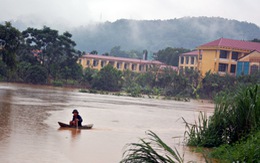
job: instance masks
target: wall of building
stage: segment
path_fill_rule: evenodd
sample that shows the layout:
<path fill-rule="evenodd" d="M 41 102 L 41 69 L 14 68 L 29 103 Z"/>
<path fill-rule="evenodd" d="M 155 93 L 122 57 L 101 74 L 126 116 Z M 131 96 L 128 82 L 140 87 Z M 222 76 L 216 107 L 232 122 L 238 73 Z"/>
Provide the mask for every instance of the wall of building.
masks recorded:
<path fill-rule="evenodd" d="M 78 61 L 78 63 L 82 65 L 83 69 L 87 68 L 88 67 L 93 69 L 100 70 L 105 66 L 109 64 L 110 64 L 115 68 L 122 71 L 127 70 L 129 70 L 135 72 L 145 72 L 150 68 L 154 66 L 159 66 L 164 65 L 162 63 L 150 61 L 151 62 L 144 63 L 142 60 L 138 61 L 139 60 L 133 61 L 126 61 L 118 60 L 112 59 L 114 60 L 95 58 L 81 57 Z"/>
<path fill-rule="evenodd" d="M 214 47 L 216 48 L 203 49 L 199 49 L 199 56 L 201 56 L 198 63 L 198 68 L 202 75 L 203 76 L 204 76 L 206 72 L 211 71 L 211 73 L 217 73 L 221 75 L 225 75 L 227 73 L 231 75 L 236 75 L 237 63 L 238 58 L 240 58 L 248 54 L 248 51 L 229 48 L 219 47 Z M 225 53 L 226 57 L 223 57 L 223 53 Z"/>
<path fill-rule="evenodd" d="M 217 72 L 217 68 L 218 64 L 216 58 L 218 55 L 216 50 L 200 50 L 199 55 L 199 60 L 198 64 L 199 70 L 204 77 L 205 73 L 209 71 L 210 69 L 212 73 L 216 73 Z"/>
<path fill-rule="evenodd" d="M 187 68 L 190 69 L 197 70 L 197 61 L 198 63 L 197 59 L 198 57 L 194 55 L 180 55 L 179 58 L 179 66 L 178 66 L 180 70 L 183 70 Z M 193 59 L 193 64 L 192 62 Z"/>

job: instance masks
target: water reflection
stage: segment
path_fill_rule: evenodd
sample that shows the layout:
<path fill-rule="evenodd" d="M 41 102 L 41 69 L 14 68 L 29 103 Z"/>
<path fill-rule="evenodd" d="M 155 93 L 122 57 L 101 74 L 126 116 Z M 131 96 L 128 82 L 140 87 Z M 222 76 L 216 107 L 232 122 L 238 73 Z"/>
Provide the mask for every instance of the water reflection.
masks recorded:
<path fill-rule="evenodd" d="M 77 139 L 79 139 L 81 131 L 81 129 L 67 128 L 59 128 L 58 131 L 61 132 L 67 132 L 71 134 L 71 136 L 67 138 L 70 139 L 73 141 Z"/>
<path fill-rule="evenodd" d="M 12 109 L 11 108 L 11 103 L 10 103 L 12 96 L 12 92 L 9 90 L 0 90 L 0 123 L 0 130 L 1 128 L 0 135 L 0 141 L 3 140 L 5 140 L 10 134 L 11 125 L 11 121 L 10 117 Z"/>

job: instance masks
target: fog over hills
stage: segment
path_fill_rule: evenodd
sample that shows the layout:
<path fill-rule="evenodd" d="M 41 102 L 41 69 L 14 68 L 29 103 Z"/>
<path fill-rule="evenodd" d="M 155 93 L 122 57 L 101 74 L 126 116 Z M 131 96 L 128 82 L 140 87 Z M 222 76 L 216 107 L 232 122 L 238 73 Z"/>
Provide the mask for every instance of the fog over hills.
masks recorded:
<path fill-rule="evenodd" d="M 102 52 L 109 52 L 112 47 L 117 46 L 121 46 L 121 48 L 129 50 L 134 49 L 157 51 L 167 47 L 180 47 L 192 49 L 196 48 L 199 45 L 217 39 L 221 37 L 230 38 L 241 40 L 251 40 L 255 38 L 260 38 L 260 28 L 254 24 L 245 22 L 241 22 L 234 20 L 230 20 L 221 18 L 193 17 L 185 17 L 185 18 L 166 20 L 155 20 L 149 21 L 145 20 L 139 21 L 122 19 L 115 22 L 107 22 L 89 27 L 83 27 L 72 30 L 73 37 L 78 44 L 78 48 L 88 51 L 95 50 Z"/>
<path fill-rule="evenodd" d="M 141 51 L 145 49 L 154 52 L 167 47 L 181 47 L 190 49 L 194 49 L 198 46 L 207 42 L 215 40 L 221 37 L 242 40 L 251 40 L 255 38 L 260 39 L 260 29 L 256 24 L 217 17 L 184 17 L 184 18 L 165 20 L 135 20 L 121 19 L 114 22 L 110 22 L 98 23 L 86 26 L 82 26 L 68 30 L 73 35 L 73 39 L 77 44 L 77 48 L 82 51 L 88 52 L 95 50 L 101 53 L 110 52 L 111 49 L 116 46 L 120 46 L 124 50 L 139 50 Z M 14 21 L 13 25 L 22 27 L 22 22 L 16 23 Z"/>

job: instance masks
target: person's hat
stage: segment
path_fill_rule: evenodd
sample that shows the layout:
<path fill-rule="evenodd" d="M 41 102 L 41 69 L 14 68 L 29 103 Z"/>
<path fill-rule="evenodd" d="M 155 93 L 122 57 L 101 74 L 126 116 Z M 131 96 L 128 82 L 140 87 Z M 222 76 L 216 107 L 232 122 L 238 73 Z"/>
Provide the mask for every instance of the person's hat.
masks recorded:
<path fill-rule="evenodd" d="M 72 113 L 79 113 L 75 108 Z"/>

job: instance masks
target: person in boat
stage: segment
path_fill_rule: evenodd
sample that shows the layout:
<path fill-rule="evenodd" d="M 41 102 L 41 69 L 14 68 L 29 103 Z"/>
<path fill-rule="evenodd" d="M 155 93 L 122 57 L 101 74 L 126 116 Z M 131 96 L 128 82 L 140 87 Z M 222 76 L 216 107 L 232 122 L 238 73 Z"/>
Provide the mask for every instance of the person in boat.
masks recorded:
<path fill-rule="evenodd" d="M 78 111 L 75 109 L 75 111 L 74 109 L 72 113 L 73 115 L 72 122 L 71 120 L 69 124 L 73 126 L 82 126 L 82 122 L 83 120 L 81 116 L 80 116 Z"/>

